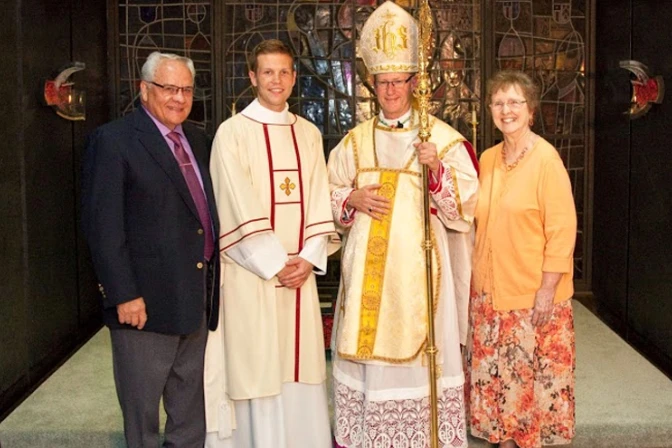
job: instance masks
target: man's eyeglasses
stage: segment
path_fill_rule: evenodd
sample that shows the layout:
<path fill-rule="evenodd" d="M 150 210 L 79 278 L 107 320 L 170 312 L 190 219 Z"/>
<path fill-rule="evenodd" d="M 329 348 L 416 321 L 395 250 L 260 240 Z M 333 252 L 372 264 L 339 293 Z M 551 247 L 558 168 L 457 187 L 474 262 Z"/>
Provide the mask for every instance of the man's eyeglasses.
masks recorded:
<path fill-rule="evenodd" d="M 182 90 L 183 95 L 189 97 L 193 95 L 194 91 L 194 87 L 190 86 L 180 87 L 172 85 L 164 85 L 157 83 L 153 81 L 148 81 L 152 84 L 162 89 L 164 93 L 168 94 L 172 96 L 177 95 Z"/>
<path fill-rule="evenodd" d="M 388 89 L 390 87 L 396 89 L 409 82 L 415 75 L 416 74 L 413 74 L 404 80 L 382 81 L 376 81 L 374 84 L 376 88 L 380 88 L 384 90 Z"/>
<path fill-rule="evenodd" d="M 508 100 L 507 102 L 503 102 L 499 101 L 490 104 L 491 109 L 499 111 L 503 110 L 504 106 L 508 106 L 509 109 L 513 110 L 517 110 L 521 108 L 524 103 L 528 102 L 525 100 Z"/>

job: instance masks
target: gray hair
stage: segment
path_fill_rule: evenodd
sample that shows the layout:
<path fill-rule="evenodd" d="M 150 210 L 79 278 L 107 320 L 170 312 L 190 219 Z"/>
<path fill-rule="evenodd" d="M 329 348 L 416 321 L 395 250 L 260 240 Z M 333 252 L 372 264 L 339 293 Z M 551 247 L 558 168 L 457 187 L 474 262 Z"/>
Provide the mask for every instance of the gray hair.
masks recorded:
<path fill-rule="evenodd" d="M 192 75 L 192 78 L 195 79 L 196 73 L 193 61 L 190 58 L 174 54 L 155 51 L 150 54 L 141 69 L 141 79 L 144 81 L 149 82 L 153 81 L 157 69 L 162 62 L 166 60 L 172 60 L 181 62 L 187 66 Z"/>

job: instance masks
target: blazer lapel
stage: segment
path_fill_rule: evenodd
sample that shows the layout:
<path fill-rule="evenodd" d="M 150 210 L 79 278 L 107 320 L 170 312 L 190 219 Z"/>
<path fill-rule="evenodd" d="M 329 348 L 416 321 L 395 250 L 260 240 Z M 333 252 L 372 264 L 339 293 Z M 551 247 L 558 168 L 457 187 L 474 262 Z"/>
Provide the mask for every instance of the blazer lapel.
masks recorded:
<path fill-rule="evenodd" d="M 173 154 L 160 132 L 149 116 L 145 113 L 143 109 L 139 108 L 136 112 L 136 118 L 135 122 L 136 130 L 139 131 L 139 139 L 142 145 L 162 168 L 172 181 L 185 203 L 196 217 L 199 217 L 197 210 L 183 175 Z"/>

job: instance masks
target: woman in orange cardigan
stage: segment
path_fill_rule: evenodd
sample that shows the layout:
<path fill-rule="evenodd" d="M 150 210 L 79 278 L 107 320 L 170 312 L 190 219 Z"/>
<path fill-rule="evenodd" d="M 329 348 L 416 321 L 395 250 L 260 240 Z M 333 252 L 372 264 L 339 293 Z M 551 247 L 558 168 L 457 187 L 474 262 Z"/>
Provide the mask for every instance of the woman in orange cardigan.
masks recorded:
<path fill-rule="evenodd" d="M 505 138 L 503 142 L 485 151 L 481 156 L 479 200 L 475 214 L 477 228 L 473 264 L 468 361 L 472 435 L 499 444 L 499 448 L 529 448 L 570 443 L 574 435 L 574 378 L 575 354 L 572 304 L 573 286 L 573 256 L 576 234 L 576 215 L 569 177 L 557 150 L 530 129 L 539 102 L 539 93 L 533 81 L 522 72 L 504 71 L 496 74 L 488 83 L 489 104 L 494 122 Z"/>

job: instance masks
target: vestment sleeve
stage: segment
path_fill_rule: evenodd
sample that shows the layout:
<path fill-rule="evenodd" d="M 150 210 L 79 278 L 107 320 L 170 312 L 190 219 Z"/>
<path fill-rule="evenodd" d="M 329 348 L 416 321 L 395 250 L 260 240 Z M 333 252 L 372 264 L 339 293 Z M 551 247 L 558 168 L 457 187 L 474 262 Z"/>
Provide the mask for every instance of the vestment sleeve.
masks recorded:
<path fill-rule="evenodd" d="M 269 280 L 280 272 L 288 259 L 287 253 L 274 233 L 260 233 L 249 237 L 241 241 L 227 250 L 226 254 L 238 264 L 244 268 L 265 280 Z"/>
<path fill-rule="evenodd" d="M 555 156 L 544 165 L 539 188 L 539 201 L 546 243 L 544 250 L 544 258 L 541 271 L 566 273 L 571 272 L 577 228 L 577 220 L 571 185 L 568 174 L 559 156 Z"/>
<path fill-rule="evenodd" d="M 312 125 L 303 128 L 307 134 L 307 139 L 310 143 L 310 150 L 307 156 L 301 160 L 302 166 L 305 162 L 310 165 L 304 169 L 308 182 L 303 188 L 303 195 L 307 198 L 304 237 L 304 248 L 299 255 L 311 263 L 320 271 L 325 271 L 327 255 L 335 252 L 340 246 L 340 239 L 336 232 L 330 208 L 330 193 L 327 169 L 324 153 L 322 135 L 316 127 Z M 315 239 L 324 239 L 326 237 L 326 244 L 312 242 Z M 319 250 L 323 248 L 323 254 Z"/>
<path fill-rule="evenodd" d="M 267 210 L 264 210 L 255 194 L 250 176 L 252 171 L 244 153 L 244 146 L 240 145 L 233 125 L 229 120 L 220 126 L 214 140 L 210 165 L 210 170 L 217 206 L 220 225 L 219 247 L 221 252 L 227 252 L 245 240 L 255 235 L 267 234 L 265 241 L 276 240 L 278 245 L 269 246 L 269 251 L 272 246 L 283 247 L 273 232 Z M 246 249 L 242 249 L 237 254 L 253 262 L 256 245 L 251 245 Z M 278 259 L 272 261 L 277 262 L 280 258 L 280 252 L 275 250 L 275 255 Z M 283 258 L 283 263 L 287 258 L 286 251 Z"/>
<path fill-rule="evenodd" d="M 329 238 L 325 235 L 324 235 L 307 240 L 305 245 L 298 256 L 311 263 L 314 267 L 314 273 L 320 275 L 326 274 L 327 262 L 327 246 Z"/>
<path fill-rule="evenodd" d="M 329 187 L 331 194 L 331 208 L 334 221 L 337 225 L 337 229 L 342 232 L 347 228 L 351 226 L 354 221 L 355 210 L 346 211 L 347 202 L 352 192 L 355 188 L 355 184 L 356 168 L 353 154 L 352 141 L 353 136 L 350 132 L 331 152 L 328 165 L 329 181 Z"/>
<path fill-rule="evenodd" d="M 447 228 L 463 232 L 468 231 L 473 219 L 476 204 L 478 196 L 478 175 L 467 149 L 463 142 L 456 142 L 441 150 L 439 154 L 442 166 L 440 174 L 440 186 L 430 192 L 434 205 L 437 209 L 439 218 Z"/>

